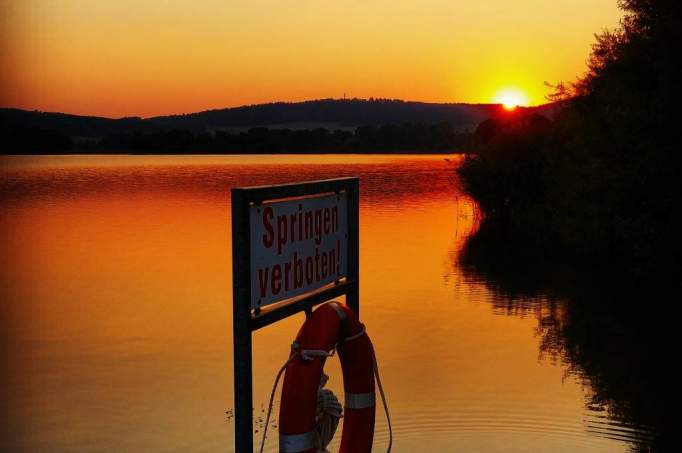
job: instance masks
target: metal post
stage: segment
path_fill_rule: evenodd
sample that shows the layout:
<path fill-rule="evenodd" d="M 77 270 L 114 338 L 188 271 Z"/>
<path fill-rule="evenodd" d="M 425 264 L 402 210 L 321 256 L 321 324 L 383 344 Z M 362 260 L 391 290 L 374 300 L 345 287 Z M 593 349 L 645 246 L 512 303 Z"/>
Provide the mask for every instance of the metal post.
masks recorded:
<path fill-rule="evenodd" d="M 359 317 L 359 224 L 359 179 L 354 179 L 349 182 L 350 186 L 347 191 L 347 204 L 348 226 L 348 280 L 353 283 L 353 286 L 346 296 L 346 303 Z"/>
<path fill-rule="evenodd" d="M 240 190 L 232 190 L 232 229 L 233 299 L 234 383 L 235 424 L 235 453 L 253 453 L 252 362 L 252 333 L 251 326 L 249 273 L 250 269 L 250 238 L 248 208 L 248 202 Z"/>

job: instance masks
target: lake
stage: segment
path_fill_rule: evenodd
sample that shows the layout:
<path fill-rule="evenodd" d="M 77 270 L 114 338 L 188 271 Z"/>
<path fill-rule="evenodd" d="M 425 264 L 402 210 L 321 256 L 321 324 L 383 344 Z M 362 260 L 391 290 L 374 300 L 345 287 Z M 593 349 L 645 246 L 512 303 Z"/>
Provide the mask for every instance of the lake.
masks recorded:
<path fill-rule="evenodd" d="M 0 227 L 2 254 L 0 322 L 3 360 L 0 450 L 72 452 L 111 451 L 233 451 L 234 436 L 232 367 L 230 187 L 360 176 L 360 299 L 362 319 L 375 346 L 393 422 L 395 451 L 570 452 L 576 451 L 621 452 L 646 447 L 656 440 L 656 429 L 621 407 L 634 402 L 611 396 L 594 364 L 572 350 L 589 351 L 592 335 L 577 336 L 568 328 L 577 324 L 572 298 L 540 287 L 516 291 L 493 266 L 491 271 L 477 259 L 482 246 L 476 204 L 464 194 L 455 172 L 462 156 L 370 155 L 275 156 L 45 156 L 0 158 Z M 286 360 L 291 343 L 304 318 L 300 314 L 254 333 L 254 395 L 256 442 L 260 442 L 264 412 L 276 372 Z M 378 407 L 374 451 L 385 451 L 389 434 L 382 410 Z M 343 395 L 339 359 L 331 358 L 325 367 L 335 394 Z M 278 451 L 275 428 L 268 439 L 268 451 Z M 338 446 L 340 428 L 332 446 Z"/>

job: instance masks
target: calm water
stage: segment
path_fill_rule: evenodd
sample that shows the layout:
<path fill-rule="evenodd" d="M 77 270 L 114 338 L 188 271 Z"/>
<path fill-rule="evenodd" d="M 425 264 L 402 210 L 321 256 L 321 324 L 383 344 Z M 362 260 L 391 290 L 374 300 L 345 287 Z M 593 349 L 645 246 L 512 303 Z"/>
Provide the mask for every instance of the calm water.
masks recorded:
<path fill-rule="evenodd" d="M 232 389 L 230 187 L 358 175 L 361 179 L 361 314 L 375 345 L 394 423 L 394 451 L 626 451 L 645 445 L 655 436 L 653 430 L 636 424 L 601 395 L 588 371 L 569 353 L 560 327 L 568 315 L 565 300 L 539 293 L 509 296 L 493 276 L 458 264 L 461 251 L 477 227 L 474 204 L 463 195 L 454 171 L 460 159 L 456 156 L 366 156 L 94 157 L 0 158 L 0 234 L 2 253 L 0 320 L 3 364 L 0 449 L 16 451 L 233 451 Z M 256 416 L 260 417 L 276 374 L 304 317 L 298 315 L 254 334 L 254 391 Z M 378 409 L 374 451 L 384 451 L 387 441 L 386 422 Z M 335 357 L 326 364 L 332 389 L 342 395 L 340 368 Z M 277 451 L 275 434 L 268 441 L 269 451 Z"/>

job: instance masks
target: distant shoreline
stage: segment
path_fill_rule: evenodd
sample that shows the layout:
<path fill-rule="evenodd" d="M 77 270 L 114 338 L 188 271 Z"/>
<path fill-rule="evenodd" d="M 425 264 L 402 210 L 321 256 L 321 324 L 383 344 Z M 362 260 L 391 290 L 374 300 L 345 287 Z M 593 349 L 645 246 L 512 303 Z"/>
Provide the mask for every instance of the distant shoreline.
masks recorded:
<path fill-rule="evenodd" d="M 127 118 L 115 119 L 0 108 L 0 143 L 4 149 L 19 153 L 52 153 L 56 154 L 87 153 L 120 153 L 122 149 L 133 154 L 193 153 L 199 150 L 206 154 L 241 154 L 380 153 L 395 154 L 418 153 L 459 153 L 469 148 L 472 133 L 482 121 L 510 115 L 498 104 L 434 104 L 388 100 L 334 100 L 328 99 L 296 103 L 275 103 L 152 118 Z M 518 108 L 518 112 L 552 112 L 552 105 Z"/>
<path fill-rule="evenodd" d="M 259 152 L 250 152 L 246 151 L 238 152 L 183 151 L 153 151 L 148 152 L 129 150 L 93 150 L 81 151 L 75 150 L 60 152 L 3 152 L 3 156 L 67 156 L 71 155 L 76 156 L 95 156 L 99 155 L 106 156 L 110 155 L 153 156 L 174 155 L 197 156 L 227 156 L 250 155 L 295 155 L 299 156 L 312 155 L 426 155 L 461 155 L 470 154 L 471 151 L 461 149 L 457 150 L 410 150 L 388 151 L 331 151 L 327 150 L 323 151 L 306 151 L 302 152 L 292 151 L 273 152 L 269 151 Z"/>

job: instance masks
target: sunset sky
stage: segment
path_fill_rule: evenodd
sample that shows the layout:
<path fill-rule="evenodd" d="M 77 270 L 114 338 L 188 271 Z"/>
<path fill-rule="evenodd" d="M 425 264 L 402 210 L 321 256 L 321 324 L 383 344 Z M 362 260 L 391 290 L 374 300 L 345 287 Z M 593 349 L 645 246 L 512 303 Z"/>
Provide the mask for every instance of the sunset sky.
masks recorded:
<path fill-rule="evenodd" d="M 0 106 L 115 117 L 156 115 L 187 112 L 265 102 L 347 97 L 376 97 L 435 102 L 495 102 L 505 92 L 523 93 L 531 105 L 545 102 L 546 82 L 571 81 L 584 72 L 594 33 L 616 26 L 621 15 L 614 0 L 510 0 L 334 1 L 125 0 L 107 1 L 78 0 L 0 0 Z"/>

